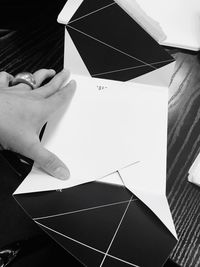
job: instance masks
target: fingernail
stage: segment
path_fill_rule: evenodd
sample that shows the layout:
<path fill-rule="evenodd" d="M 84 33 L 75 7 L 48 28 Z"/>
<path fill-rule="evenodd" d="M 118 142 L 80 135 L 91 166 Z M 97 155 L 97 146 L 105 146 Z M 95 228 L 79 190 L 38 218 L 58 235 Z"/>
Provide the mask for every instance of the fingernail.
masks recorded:
<path fill-rule="evenodd" d="M 54 174 L 56 178 L 63 180 L 67 180 L 69 178 L 70 174 L 68 169 L 63 167 L 59 167 L 55 170 Z"/>
<path fill-rule="evenodd" d="M 55 74 L 57 72 L 53 69 L 49 69 L 49 71 Z"/>

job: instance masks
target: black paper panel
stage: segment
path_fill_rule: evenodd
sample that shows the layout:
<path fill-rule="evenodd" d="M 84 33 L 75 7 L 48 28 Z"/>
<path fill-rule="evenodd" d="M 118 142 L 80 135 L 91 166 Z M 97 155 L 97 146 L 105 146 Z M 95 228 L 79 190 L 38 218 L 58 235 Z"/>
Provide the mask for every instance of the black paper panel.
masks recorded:
<path fill-rule="evenodd" d="M 82 58 L 89 70 L 91 75 L 98 75 L 105 74 L 102 78 L 106 78 L 120 80 L 127 80 L 136 77 L 163 66 L 173 61 L 173 58 L 145 31 L 120 7 L 115 3 L 88 15 L 76 20 L 75 20 L 73 16 L 71 22 L 66 26 Z M 91 5 L 95 5 L 102 1 L 84 1 L 75 14 L 78 12 L 82 12 L 87 13 L 86 10 L 91 10 Z M 127 68 L 133 67 L 147 66 L 139 69 L 134 68 L 129 74 Z M 126 74 L 124 75 L 120 72 L 115 72 L 115 70 L 125 69 Z M 105 73 L 113 71 L 112 77 Z"/>
<path fill-rule="evenodd" d="M 116 185 L 97 182 L 93 182 L 64 190 L 37 194 L 25 194 L 16 196 L 18 202 L 31 215 L 42 214 L 42 217 L 35 219 L 37 223 L 47 231 L 50 236 L 82 262 L 85 266 L 100 266 L 104 267 L 109 266 L 124 267 L 124 264 L 140 266 L 144 267 L 148 266 L 160 267 L 165 262 L 176 242 L 176 240 L 167 229 L 153 213 L 140 200 L 135 197 L 123 186 Z M 56 207 L 51 210 L 52 205 L 56 205 L 59 211 L 56 214 Z"/>
<path fill-rule="evenodd" d="M 138 61 L 135 59 L 117 51 L 108 46 L 107 46 L 100 42 L 98 42 L 91 38 L 71 28 L 68 28 L 68 31 L 79 52 L 89 71 L 92 77 L 96 77 L 124 81 L 137 77 L 145 73 L 156 70 L 150 66 Z"/>

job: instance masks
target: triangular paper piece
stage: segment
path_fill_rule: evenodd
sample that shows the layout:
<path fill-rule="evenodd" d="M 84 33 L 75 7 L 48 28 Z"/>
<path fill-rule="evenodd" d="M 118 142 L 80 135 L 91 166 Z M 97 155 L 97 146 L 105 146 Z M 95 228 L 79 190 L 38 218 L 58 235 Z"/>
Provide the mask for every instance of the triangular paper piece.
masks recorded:
<path fill-rule="evenodd" d="M 75 240 L 73 240 L 55 231 L 54 230 L 44 226 L 42 224 L 38 224 L 44 231 L 60 245 L 66 250 L 73 256 L 81 263 L 81 265 L 89 267 L 100 266 L 104 256 L 104 254 L 87 246 L 87 245 L 82 244 Z"/>
<path fill-rule="evenodd" d="M 43 225 L 55 230 L 69 237 L 101 251 L 106 252 L 106 251 L 123 215 L 128 203 L 123 203 L 110 206 L 91 209 L 81 211 L 58 216 L 35 220 Z"/>
<path fill-rule="evenodd" d="M 65 28 L 65 52 L 64 61 L 64 65 L 66 69 L 70 70 L 71 73 L 79 74 L 81 75 L 90 76 L 90 74 L 78 51 L 73 42 L 67 30 Z"/>

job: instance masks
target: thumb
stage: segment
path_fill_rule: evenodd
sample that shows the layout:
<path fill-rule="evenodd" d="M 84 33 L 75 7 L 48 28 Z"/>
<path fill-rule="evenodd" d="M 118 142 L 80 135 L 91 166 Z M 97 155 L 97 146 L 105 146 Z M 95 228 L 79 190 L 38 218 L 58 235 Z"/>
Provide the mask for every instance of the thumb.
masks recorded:
<path fill-rule="evenodd" d="M 54 154 L 48 150 L 44 148 L 40 142 L 39 141 L 33 145 L 29 151 L 30 158 L 35 162 L 37 166 L 38 166 L 49 174 L 59 179 L 64 180 L 68 179 L 70 175 L 70 173 L 68 169 L 64 163 Z"/>

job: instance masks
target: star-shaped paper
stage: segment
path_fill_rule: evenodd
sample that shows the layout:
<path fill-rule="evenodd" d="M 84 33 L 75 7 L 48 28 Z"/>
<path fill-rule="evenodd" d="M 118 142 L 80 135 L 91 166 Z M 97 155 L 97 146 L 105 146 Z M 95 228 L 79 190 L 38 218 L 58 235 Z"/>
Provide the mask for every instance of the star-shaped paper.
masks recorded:
<path fill-rule="evenodd" d="M 167 88 L 174 64 L 173 58 L 126 13 L 115 1 L 105 0 L 68 0 L 59 16 L 58 20 L 66 25 L 65 32 L 65 49 L 64 66 L 71 70 L 72 76 L 77 82 L 77 88 L 74 99 L 67 111 L 61 110 L 48 122 L 43 141 L 47 149 L 57 154 L 69 167 L 72 178 L 65 182 L 54 179 L 49 175 L 34 167 L 32 171 L 16 191 L 15 198 L 35 221 L 42 228 L 85 266 L 98 267 L 112 266 L 159 267 L 165 262 L 176 242 L 176 233 L 165 193 L 166 187 L 167 118 L 167 105 L 168 99 Z"/>

